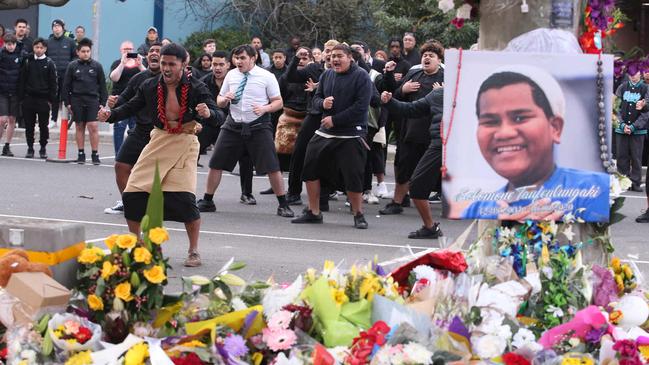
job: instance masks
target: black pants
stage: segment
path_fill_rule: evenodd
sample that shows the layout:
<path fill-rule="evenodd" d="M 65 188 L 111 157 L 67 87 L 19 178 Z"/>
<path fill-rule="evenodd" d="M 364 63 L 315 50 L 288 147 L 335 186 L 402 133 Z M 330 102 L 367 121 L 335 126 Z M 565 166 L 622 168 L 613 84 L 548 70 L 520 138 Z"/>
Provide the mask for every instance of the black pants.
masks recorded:
<path fill-rule="evenodd" d="M 418 199 L 423 200 L 428 199 L 432 191 L 436 191 L 441 194 L 441 174 L 442 150 L 441 142 L 438 140 L 434 140 L 429 145 L 423 156 L 419 161 L 412 175 L 409 188 L 410 196 L 414 199 Z"/>
<path fill-rule="evenodd" d="M 638 187 L 641 185 L 642 157 L 645 135 L 629 135 L 616 133 L 617 165 L 620 173 L 629 177 L 632 182 L 634 187 Z"/>
<path fill-rule="evenodd" d="M 367 144 L 371 149 L 367 153 L 364 178 L 363 189 L 365 191 L 371 190 L 372 186 L 373 173 L 385 173 L 385 166 L 383 148 L 380 144 L 372 142 L 378 130 L 368 126 L 368 133 L 366 139 Z"/>
<path fill-rule="evenodd" d="M 321 115 L 307 114 L 303 121 L 295 142 L 294 150 L 291 158 L 288 185 L 288 193 L 291 195 L 300 195 L 302 191 L 302 173 L 307 147 L 311 139 L 320 126 L 321 120 Z"/>
<path fill-rule="evenodd" d="M 49 137 L 49 128 L 48 128 L 50 108 L 47 99 L 26 96 L 22 104 L 22 112 L 25 122 L 25 128 L 26 140 L 29 148 L 33 148 L 34 141 L 35 125 L 38 118 L 38 122 L 40 135 L 39 141 L 42 148 L 47 145 Z"/>
<path fill-rule="evenodd" d="M 61 98 L 61 93 L 64 79 L 65 71 L 64 69 L 62 72 L 59 72 L 58 77 L 58 87 L 57 96 L 56 101 L 57 99 L 56 105 L 52 105 L 52 112 L 51 119 L 55 121 L 58 119 L 59 106 Z"/>

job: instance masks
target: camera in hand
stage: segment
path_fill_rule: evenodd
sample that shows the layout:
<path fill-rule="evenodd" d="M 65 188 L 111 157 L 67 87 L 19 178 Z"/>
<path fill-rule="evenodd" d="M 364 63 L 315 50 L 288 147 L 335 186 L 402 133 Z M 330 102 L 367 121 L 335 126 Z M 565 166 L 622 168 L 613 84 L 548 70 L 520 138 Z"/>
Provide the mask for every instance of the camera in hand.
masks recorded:
<path fill-rule="evenodd" d="M 134 58 L 132 59 L 138 58 L 138 53 L 132 52 L 128 52 L 130 53 L 127 53 L 126 57 L 129 58 Z"/>

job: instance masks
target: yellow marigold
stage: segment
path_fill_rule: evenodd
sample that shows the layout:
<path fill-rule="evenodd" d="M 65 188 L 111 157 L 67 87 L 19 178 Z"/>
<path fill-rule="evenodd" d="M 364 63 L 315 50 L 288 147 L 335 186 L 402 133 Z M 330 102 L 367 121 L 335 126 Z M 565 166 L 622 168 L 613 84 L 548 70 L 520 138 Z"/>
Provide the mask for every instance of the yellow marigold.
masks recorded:
<path fill-rule="evenodd" d="M 143 247 L 138 247 L 134 250 L 133 257 L 134 255 L 134 260 L 139 263 L 150 264 L 152 258 L 152 254 L 145 248 Z"/>
<path fill-rule="evenodd" d="M 84 264 L 93 264 L 99 260 L 104 256 L 104 252 L 98 247 L 89 247 L 82 250 L 78 258 L 78 262 Z"/>
<path fill-rule="evenodd" d="M 149 230 L 149 239 L 154 243 L 159 245 L 168 240 L 169 240 L 169 236 L 167 231 L 165 228 L 161 227 L 157 227 Z"/>
<path fill-rule="evenodd" d="M 137 240 L 136 236 L 132 234 L 126 234 L 122 235 L 118 235 L 116 242 L 117 246 L 123 249 L 129 249 L 133 248 L 136 244 Z"/>
<path fill-rule="evenodd" d="M 124 365 L 140 365 L 144 364 L 144 361 L 149 357 L 148 346 L 145 342 L 140 342 L 129 349 L 126 354 L 124 360 Z"/>
<path fill-rule="evenodd" d="M 181 343 L 180 345 L 184 347 L 194 348 L 197 347 L 206 347 L 206 345 L 200 341 L 196 340 L 192 340 L 192 341 Z"/>
<path fill-rule="evenodd" d="M 118 271 L 118 267 L 117 265 L 113 265 L 112 263 L 108 261 L 104 261 L 103 264 L 101 273 L 101 277 L 105 280 L 106 280 L 111 276 Z"/>
<path fill-rule="evenodd" d="M 151 268 L 151 269 L 143 271 L 145 278 L 150 282 L 154 284 L 159 284 L 163 282 L 166 278 L 166 277 L 163 270 L 161 266 L 157 265 L 156 265 Z"/>
<path fill-rule="evenodd" d="M 115 245 L 119 236 L 120 235 L 114 234 L 112 235 L 111 235 L 104 240 L 105 243 L 108 248 L 108 249 L 112 250 L 112 249 Z"/>
<path fill-rule="evenodd" d="M 76 354 L 71 357 L 66 361 L 65 365 L 88 365 L 92 364 L 91 351 L 83 351 Z"/>
<path fill-rule="evenodd" d="M 104 309 L 104 307 L 103 300 L 99 297 L 93 294 L 92 294 L 88 296 L 87 301 L 89 306 L 91 310 L 96 311 L 100 311 Z"/>
<path fill-rule="evenodd" d="M 125 282 L 118 284 L 115 288 L 114 292 L 116 297 L 126 302 L 130 301 L 134 298 L 133 297 L 131 293 L 131 284 L 128 282 Z"/>

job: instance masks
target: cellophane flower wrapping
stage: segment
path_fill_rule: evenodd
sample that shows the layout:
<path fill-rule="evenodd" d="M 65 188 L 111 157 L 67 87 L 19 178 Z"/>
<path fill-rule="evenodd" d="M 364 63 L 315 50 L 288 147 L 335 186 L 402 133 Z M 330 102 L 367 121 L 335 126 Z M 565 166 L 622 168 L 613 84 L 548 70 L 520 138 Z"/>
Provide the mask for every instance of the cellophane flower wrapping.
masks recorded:
<path fill-rule="evenodd" d="M 102 328 L 98 325 L 84 318 L 82 318 L 73 314 L 66 313 L 64 314 L 55 314 L 48 323 L 48 331 L 54 345 L 60 350 L 68 352 L 75 352 L 89 350 L 97 350 L 99 346 L 102 335 Z M 92 333 L 92 338 L 83 344 L 77 342 L 73 343 L 57 338 L 54 334 L 54 330 L 68 321 L 76 321 L 82 326 L 89 328 Z"/>

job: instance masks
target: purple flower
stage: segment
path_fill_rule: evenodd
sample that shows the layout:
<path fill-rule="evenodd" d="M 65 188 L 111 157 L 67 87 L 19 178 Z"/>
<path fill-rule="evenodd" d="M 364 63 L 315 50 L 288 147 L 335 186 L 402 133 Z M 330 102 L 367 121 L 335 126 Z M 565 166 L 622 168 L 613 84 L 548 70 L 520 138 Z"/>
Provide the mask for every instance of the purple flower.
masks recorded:
<path fill-rule="evenodd" d="M 598 306 L 605 307 L 610 303 L 616 301 L 618 298 L 617 294 L 618 290 L 617 285 L 610 271 L 598 265 L 593 265 L 592 270 L 595 277 L 593 288 L 594 295 L 593 298 L 593 304 Z"/>
<path fill-rule="evenodd" d="M 587 332 L 584 339 L 586 342 L 594 344 L 599 344 L 602 336 L 606 333 L 606 328 L 607 327 L 603 326 L 600 328 L 594 328 Z"/>
<path fill-rule="evenodd" d="M 248 350 L 245 340 L 240 335 L 234 334 L 230 334 L 224 339 L 224 343 L 223 347 L 228 354 L 230 356 L 239 358 L 247 354 Z"/>

